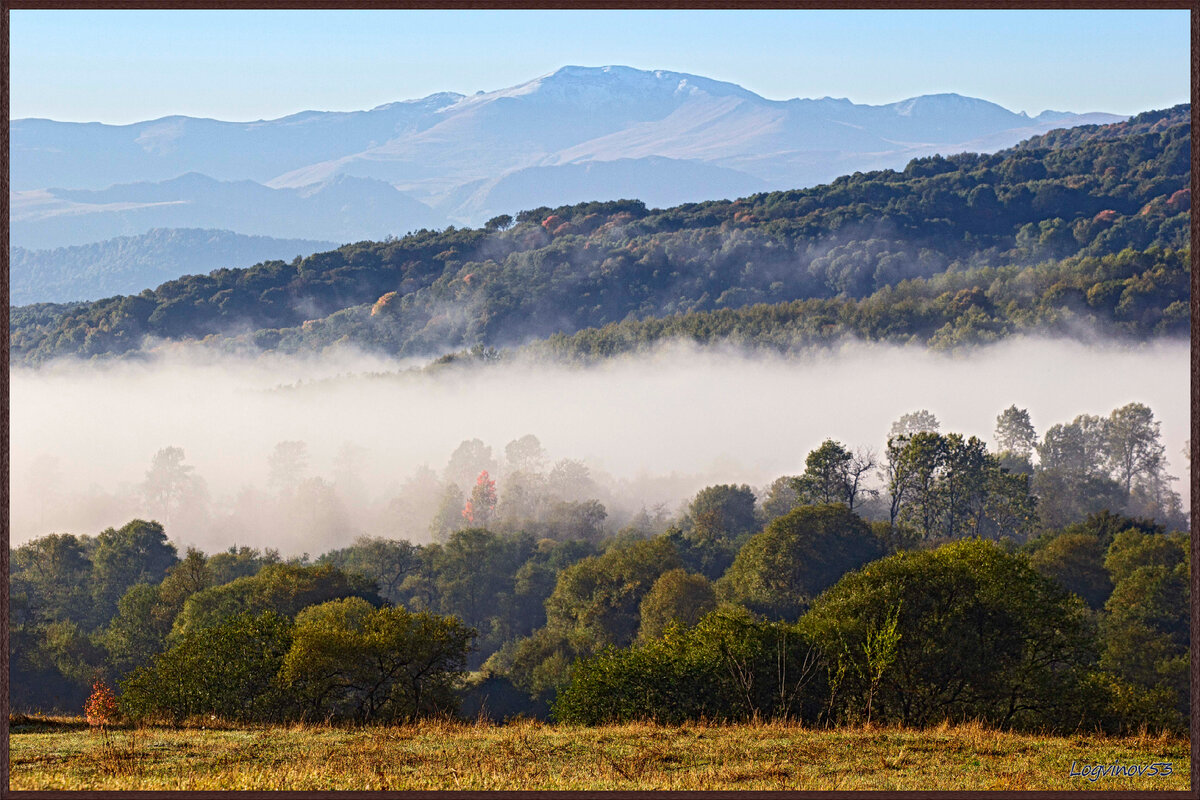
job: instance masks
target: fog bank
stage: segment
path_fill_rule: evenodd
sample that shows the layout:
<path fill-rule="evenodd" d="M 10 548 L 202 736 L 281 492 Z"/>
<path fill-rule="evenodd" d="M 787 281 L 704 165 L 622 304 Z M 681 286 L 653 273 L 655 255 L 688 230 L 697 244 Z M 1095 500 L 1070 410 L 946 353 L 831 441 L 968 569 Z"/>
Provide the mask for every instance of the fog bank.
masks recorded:
<path fill-rule="evenodd" d="M 411 502 L 391 502 L 411 489 L 422 464 L 441 477 L 452 452 L 465 440 L 477 438 L 492 449 L 503 499 L 505 445 L 529 433 L 538 436 L 549 462 L 576 458 L 587 463 L 614 526 L 642 508 L 663 504 L 672 513 L 698 489 L 713 483 L 748 483 L 758 489 L 780 475 L 802 472 L 805 455 L 828 437 L 854 447 L 882 449 L 891 422 L 904 413 L 926 407 L 939 418 L 942 431 L 977 435 L 990 443 L 997 414 L 1012 404 L 1028 409 L 1038 434 L 1081 413 L 1104 415 L 1129 402 L 1146 403 L 1159 419 L 1172 475 L 1187 472 L 1182 450 L 1190 435 L 1188 343 L 1170 342 L 1128 348 L 1026 338 L 955 355 L 892 346 L 856 344 L 799 359 L 675 347 L 586 368 L 522 363 L 388 376 L 413 364 L 342 352 L 318 357 L 223 358 L 178 347 L 151 360 L 105 363 L 60 362 L 38 370 L 16 367 L 11 370 L 11 544 L 52 532 L 92 534 L 136 516 L 155 517 L 140 489 L 156 451 L 179 446 L 207 489 L 204 514 L 180 514 L 167 528 L 173 540 L 212 552 L 235 544 L 316 553 L 346 544 L 357 534 L 418 537 L 428 527 Z M 304 476 L 322 479 L 323 496 L 341 510 L 309 525 L 269 513 L 268 460 L 282 441 L 305 441 L 309 458 Z"/>

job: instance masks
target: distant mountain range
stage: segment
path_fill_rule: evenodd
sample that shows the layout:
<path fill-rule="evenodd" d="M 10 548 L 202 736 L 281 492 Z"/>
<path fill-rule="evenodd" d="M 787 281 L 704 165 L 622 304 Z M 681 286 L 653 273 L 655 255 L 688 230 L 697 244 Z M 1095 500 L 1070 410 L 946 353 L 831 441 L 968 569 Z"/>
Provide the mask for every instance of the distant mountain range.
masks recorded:
<path fill-rule="evenodd" d="M 99 299 L 116 295 L 133 295 L 184 274 L 209 272 L 224 267 L 242 267 L 269 260 L 291 260 L 297 256 L 306 257 L 315 252 L 336 248 L 338 243 L 303 239 L 289 240 L 243 235 L 221 230 L 157 228 L 138 236 L 120 237 L 92 244 L 46 250 L 11 248 L 9 261 L 10 302 L 14 305 L 42 302 L 64 302 Z"/>
<path fill-rule="evenodd" d="M 315 237 L 342 242 L 381 238 L 391 232 L 438 226 L 442 219 L 426 206 L 381 181 L 341 175 L 316 185 L 278 190 L 250 180 L 221 181 L 193 172 L 167 181 L 121 184 L 102 189 L 57 189 L 16 192 L 10 197 L 10 245 L 32 248 L 51 248 L 91 243 L 118 236 L 138 235 L 154 228 L 204 228 L 229 230 L 246 235 L 265 235 L 275 237 Z"/>
<path fill-rule="evenodd" d="M 983 100 L 951 94 L 927 95 L 881 106 L 859 105 L 842 98 L 767 100 L 737 85 L 688 74 L 613 67 L 568 67 L 512 88 L 466 96 L 448 92 L 351 113 L 309 111 L 275 120 L 241 123 L 175 116 L 123 126 L 24 119 L 10 122 L 11 244 L 40 248 L 78 244 L 165 227 L 212 227 L 244 234 L 351 241 L 452 224 L 478 224 L 492 216 L 538 206 L 633 197 L 655 207 L 809 186 L 857 171 L 901 167 L 912 158 L 939 153 L 995 151 L 1051 129 L 1123 120 L 1112 114 L 1045 111 L 1032 118 Z"/>

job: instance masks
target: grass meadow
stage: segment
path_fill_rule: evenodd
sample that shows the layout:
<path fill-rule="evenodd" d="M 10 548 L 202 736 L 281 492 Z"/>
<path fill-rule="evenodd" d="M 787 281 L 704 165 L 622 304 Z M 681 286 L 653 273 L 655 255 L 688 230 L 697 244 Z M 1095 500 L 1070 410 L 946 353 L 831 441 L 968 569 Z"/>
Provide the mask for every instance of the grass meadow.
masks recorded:
<path fill-rule="evenodd" d="M 666 726 L 647 724 L 577 727 L 522 721 L 504 725 L 435 721 L 400 726 L 356 728 L 318 725 L 228 726 L 203 720 L 187 727 L 90 728 L 82 718 L 14 717 L 10 722 L 10 789 L 15 790 L 976 790 L 1188 790 L 1190 766 L 1188 740 L 1164 734 L 1111 737 L 1097 735 L 1049 736 L 998 731 L 973 723 L 918 730 L 872 727 L 812 729 L 781 723 Z M 1149 765 L 1157 762 L 1171 763 L 1171 775 L 1070 777 L 1090 765 Z"/>

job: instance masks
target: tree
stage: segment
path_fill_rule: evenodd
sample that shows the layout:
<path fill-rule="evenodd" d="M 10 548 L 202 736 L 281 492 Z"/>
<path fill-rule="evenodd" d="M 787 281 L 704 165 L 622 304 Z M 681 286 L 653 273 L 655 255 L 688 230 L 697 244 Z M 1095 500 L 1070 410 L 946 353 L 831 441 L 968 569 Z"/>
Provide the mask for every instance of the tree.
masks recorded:
<path fill-rule="evenodd" d="M 454 532 L 445 544 L 431 555 L 426 574 L 433 582 L 433 599 L 429 610 L 446 615 L 453 615 L 479 632 L 480 661 L 485 658 L 507 638 L 513 635 L 510 616 L 516 588 L 517 573 L 534 554 L 535 546 L 533 538 L 527 535 L 500 535 L 481 528 L 469 528 Z"/>
<path fill-rule="evenodd" d="M 430 524 L 430 533 L 435 542 L 445 542 L 453 532 L 462 528 L 465 522 L 461 512 L 464 506 L 463 493 L 456 483 L 448 482 L 445 487 L 443 495 L 436 514 Z"/>
<path fill-rule="evenodd" d="M 671 542 L 661 538 L 617 546 L 602 555 L 583 559 L 561 571 L 553 592 L 546 602 L 547 626 L 562 631 L 578 653 L 593 653 L 607 644 L 623 646 L 633 641 L 640 623 L 639 607 L 644 597 L 662 573 L 681 566 Z"/>
<path fill-rule="evenodd" d="M 153 521 L 133 520 L 119 529 L 109 528 L 99 534 L 92 558 L 94 579 L 93 592 L 98 616 L 103 619 L 109 619 L 116 610 L 118 600 L 132 586 L 139 583 L 156 584 L 162 580 L 168 569 L 178 560 L 175 546 L 169 542 L 161 525 Z"/>
<path fill-rule="evenodd" d="M 681 529 L 673 528 L 666 532 L 686 566 L 710 579 L 717 579 L 732 562 L 742 541 L 759 526 L 755 507 L 756 497 L 748 485 L 715 485 L 701 490 L 690 503 Z"/>
<path fill-rule="evenodd" d="M 845 479 L 846 468 L 853 456 L 840 444 L 832 440 L 826 440 L 819 448 L 809 453 L 806 460 L 806 470 L 793 486 L 802 503 L 810 505 L 847 502 L 849 488 Z"/>
<path fill-rule="evenodd" d="M 864 662 L 859 669 L 859 676 L 864 679 L 867 685 L 866 724 L 870 725 L 874 695 L 883 677 L 893 665 L 898 655 L 898 645 L 902 635 L 898 629 L 900 609 L 898 605 L 881 624 L 868 626 L 862 646 Z M 858 667 L 858 661 L 853 664 Z"/>
<path fill-rule="evenodd" d="M 689 505 L 687 515 L 691 537 L 699 541 L 708 542 L 735 539 L 758 528 L 758 522 L 755 510 L 756 497 L 748 485 L 721 485 L 709 486 L 697 493 Z"/>
<path fill-rule="evenodd" d="M 672 623 L 692 628 L 706 614 L 716 608 L 716 597 L 711 584 L 705 576 L 689 573 L 681 568 L 663 573 L 655 582 L 642 600 L 639 609 L 640 624 L 637 637 L 639 641 L 646 641 L 660 636 Z"/>
<path fill-rule="evenodd" d="M 1056 527 L 1075 522 L 1094 512 L 1105 510 L 1156 516 L 1176 527 L 1186 522 L 1181 501 L 1170 487 L 1171 476 L 1166 473 L 1165 451 L 1159 436 L 1159 425 L 1148 406 L 1131 403 L 1112 412 L 1108 418 L 1081 415 L 1068 425 L 1056 425 L 1047 431 L 1043 444 L 1038 447 L 1041 464 L 1035 476 L 1035 490 L 1043 500 L 1041 513 L 1044 526 Z"/>
<path fill-rule="evenodd" d="M 462 511 L 462 516 L 468 524 L 475 527 L 486 528 L 494 515 L 497 501 L 495 480 L 491 480 L 486 470 L 479 473 L 471 494 Z"/>
<path fill-rule="evenodd" d="M 491 447 L 487 446 L 479 439 L 471 439 L 462 441 L 451 455 L 443 474 L 444 480 L 460 488 L 473 484 L 481 472 L 495 472 L 497 467 L 492 455 Z"/>
<path fill-rule="evenodd" d="M 911 437 L 916 434 L 926 432 L 936 432 L 940 429 L 940 425 L 936 417 L 925 408 L 917 411 L 906 413 L 893 423 L 889 432 L 889 439 L 905 436 Z"/>
<path fill-rule="evenodd" d="M 882 548 L 868 524 L 842 504 L 800 507 L 769 523 L 764 531 L 750 538 L 741 549 L 729 570 L 717 583 L 719 593 L 723 598 L 740 604 L 771 619 L 794 621 L 804 612 L 815 597 L 845 574 L 882 555 Z"/>
<path fill-rule="evenodd" d="M 852 454 L 840 443 L 827 439 L 818 449 L 811 452 L 806 459 L 806 470 L 793 486 L 799 501 L 805 504 L 844 503 L 853 511 L 862 495 L 874 492 L 863 487 L 863 479 L 876 467 L 874 455 L 867 450 Z"/>
<path fill-rule="evenodd" d="M 784 475 L 774 480 L 766 490 L 766 496 L 762 504 L 763 518 L 768 522 L 789 512 L 801 502 L 795 487 L 795 483 L 800 477 Z"/>
<path fill-rule="evenodd" d="M 513 218 L 507 214 L 501 214 L 489 219 L 485 224 L 485 229 L 489 231 L 503 231 L 510 227 L 513 223 Z"/>
<path fill-rule="evenodd" d="M 1006 538 L 1018 541 L 1026 540 L 1032 533 L 1038 520 L 1039 498 L 1033 493 L 1031 477 L 1025 472 L 1009 472 L 1001 458 L 990 455 L 985 465 L 986 494 L 983 499 L 974 534 L 991 539 Z"/>
<path fill-rule="evenodd" d="M 975 437 L 964 439 L 960 434 L 948 434 L 945 438 L 946 445 L 944 471 L 940 478 L 938 487 L 944 519 L 943 535 L 949 538 L 965 535 L 983 535 L 982 524 L 989 492 L 995 487 L 994 479 L 998 477 L 999 470 L 998 463 L 990 457 L 983 442 Z"/>
<path fill-rule="evenodd" d="M 318 564 L 330 564 L 345 572 L 356 572 L 374 581 L 382 597 L 394 603 L 401 602 L 400 588 L 406 577 L 414 572 L 419 566 L 418 547 L 407 541 L 360 536 L 348 547 L 328 552 L 316 559 Z"/>
<path fill-rule="evenodd" d="M 1163 466 L 1165 449 L 1160 440 L 1160 423 L 1156 422 L 1150 408 L 1140 403 L 1131 403 L 1112 412 L 1104 427 L 1105 441 L 1109 465 L 1115 479 L 1123 488 L 1127 496 L 1132 491 L 1134 480 L 1139 477 L 1153 478 Z"/>
<path fill-rule="evenodd" d="M 1137 477 L 1127 505 L 1127 512 L 1138 516 L 1158 519 L 1173 530 L 1185 530 L 1189 529 L 1187 513 L 1184 511 L 1182 497 L 1171 488 L 1171 483 L 1175 478 L 1165 472 L 1165 460 L 1149 473 Z"/>
<path fill-rule="evenodd" d="M 597 488 L 588 468 L 582 461 L 564 459 L 555 463 L 546 480 L 546 491 L 549 496 L 561 500 L 577 502 L 597 498 Z"/>
<path fill-rule="evenodd" d="M 284 506 L 286 517 L 294 536 L 300 540 L 343 538 L 353 532 L 345 506 L 332 485 L 322 478 L 314 476 L 302 480 L 294 486 Z"/>
<path fill-rule="evenodd" d="M 559 690 L 569 679 L 573 664 L 578 660 L 579 653 L 572 643 L 566 631 L 559 627 L 546 626 L 533 631 L 529 636 L 506 646 L 492 656 L 485 664 L 485 669 L 505 675 L 536 704 L 546 707 L 552 701 Z"/>
<path fill-rule="evenodd" d="M 79 539 L 71 534 L 50 534 L 30 541 L 12 550 L 10 588 L 13 596 L 21 595 L 25 598 L 27 619 L 12 618 L 14 624 L 72 620 L 90 629 L 92 620 L 88 588 L 92 581 L 92 565 Z"/>
<path fill-rule="evenodd" d="M 1096 655 L 1084 603 L 1033 570 L 1022 556 L 1007 553 L 995 543 L 970 538 L 930 550 L 903 552 L 880 560 L 846 576 L 814 603 L 799 625 L 825 655 L 830 680 L 837 684 L 833 701 L 843 719 L 855 719 L 872 695 L 873 713 L 882 721 L 918 727 L 947 719 L 979 719 L 1000 726 L 1074 728 L 1083 712 L 1086 674 Z M 895 652 L 890 667 L 874 674 L 869 663 L 869 632 L 886 630 L 894 618 Z"/>
<path fill-rule="evenodd" d="M 932 432 L 919 432 L 909 436 L 902 435 L 890 438 L 888 444 L 888 489 L 890 500 L 890 519 L 893 526 L 900 524 L 910 525 L 922 536 L 929 536 L 936 529 L 940 511 L 936 489 L 937 476 L 946 459 L 946 441 L 939 434 Z"/>
<path fill-rule="evenodd" d="M 506 475 L 505 489 L 497 504 L 497 525 L 506 530 L 515 530 L 528 528 L 529 524 L 542 516 L 547 499 L 543 489 L 544 479 L 541 475 L 522 472 L 511 472 Z"/>
<path fill-rule="evenodd" d="M 1107 456 L 1107 442 L 1106 421 L 1101 417 L 1090 415 L 1079 415 L 1071 423 L 1056 425 L 1047 430 L 1042 444 L 1037 447 L 1041 469 L 1059 471 L 1075 482 L 1103 473 Z"/>
<path fill-rule="evenodd" d="M 985 445 L 975 437 L 925 432 L 889 440 L 887 469 L 892 525 L 906 529 L 919 538 L 954 538 L 976 536 L 1024 538 L 1032 528 L 1036 503 L 1030 492 L 1028 475 L 1009 473 L 1001 467 L 999 459 L 987 453 Z"/>
<path fill-rule="evenodd" d="M 278 550 L 269 548 L 264 552 L 245 546 L 232 545 L 225 551 L 208 557 L 207 565 L 211 577 L 212 585 L 217 586 L 228 583 L 238 578 L 255 575 L 264 565 L 277 563 L 281 560 Z"/>
<path fill-rule="evenodd" d="M 1017 408 L 1014 404 L 999 414 L 996 421 L 995 437 L 998 453 L 1010 453 L 1027 459 L 1032 454 L 1036 441 L 1036 433 L 1027 410 Z"/>
<path fill-rule="evenodd" d="M 161 605 L 158 587 L 147 584 L 135 584 L 125 593 L 118 603 L 117 612 L 104 632 L 102 641 L 108 655 L 108 663 L 117 674 L 125 674 L 137 667 L 149 664 L 153 656 L 164 651 L 173 620 L 160 612 Z"/>
<path fill-rule="evenodd" d="M 168 638 L 175 620 L 188 598 L 213 584 L 205 555 L 195 548 L 189 548 L 185 557 L 169 568 L 162 582 L 156 586 L 143 583 L 135 584 L 120 599 L 116 613 L 103 635 L 103 643 L 109 654 L 110 665 L 119 673 L 125 673 L 136 667 L 148 664 L 152 656 L 166 649 Z"/>
<path fill-rule="evenodd" d="M 526 473 L 538 473 L 544 465 L 546 456 L 545 451 L 537 437 L 532 434 L 528 434 L 510 442 L 505 446 L 505 459 L 508 470 Z"/>
<path fill-rule="evenodd" d="M 1031 565 L 1041 573 L 1081 597 L 1094 609 L 1102 609 L 1112 592 L 1112 581 L 1106 559 L 1110 547 L 1119 534 L 1132 531 L 1144 534 L 1152 540 L 1163 539 L 1164 528 L 1153 520 L 1132 518 L 1106 511 L 1090 514 L 1085 520 L 1068 525 L 1060 530 L 1047 532 L 1023 546 L 1022 550 L 1029 554 Z"/>
<path fill-rule="evenodd" d="M 11 627 L 9 633 L 9 652 L 10 704 L 15 709 L 76 713 L 87 697 L 90 682 L 103 668 L 103 654 L 79 625 L 69 621 L 57 621 L 33 625 L 24 624 Z"/>
<path fill-rule="evenodd" d="M 428 537 L 444 493 L 444 488 L 436 473 L 426 465 L 421 465 L 402 484 L 397 495 L 390 500 L 387 507 L 386 518 L 391 529 L 397 537 L 415 541 Z M 461 508 L 461 489 L 457 508 Z"/>
<path fill-rule="evenodd" d="M 171 566 L 159 587 L 159 594 L 162 601 L 171 611 L 172 615 L 180 610 L 188 597 L 213 585 L 212 573 L 208 565 L 208 560 L 204 553 L 193 547 L 188 547 L 184 558 Z"/>
<path fill-rule="evenodd" d="M 414 613 L 398 607 L 376 608 L 360 598 L 345 598 L 307 608 L 297 616 L 291 647 L 284 658 L 279 675 L 284 685 L 300 698 L 303 719 L 410 720 L 434 714 L 452 712 L 458 706 L 455 693 L 475 632 L 453 617 L 441 617 L 425 612 Z"/>
<path fill-rule="evenodd" d="M 155 455 L 142 487 L 143 496 L 155 514 L 163 519 L 170 525 L 173 515 L 183 503 L 203 501 L 207 493 L 203 480 L 196 476 L 192 466 L 184 464 L 185 453 L 182 448 L 171 446 L 160 450 Z"/>
<path fill-rule="evenodd" d="M 528 527 L 532 531 L 536 531 L 548 538 L 559 542 L 582 541 L 598 544 L 604 539 L 606 532 L 604 525 L 608 515 L 605 506 L 596 500 L 585 501 L 555 501 L 549 504 L 540 523 Z"/>
<path fill-rule="evenodd" d="M 1094 467 L 1087 472 L 1080 472 L 1078 466 L 1066 466 L 1056 456 L 1054 462 L 1060 466 L 1047 466 L 1043 454 L 1043 463 L 1035 472 L 1032 483 L 1032 490 L 1039 499 L 1038 508 L 1042 526 L 1046 528 L 1058 528 L 1078 522 L 1091 514 L 1104 511 L 1124 509 L 1127 500 L 1120 485 L 1105 473 Z M 1045 435 L 1048 442 L 1052 442 L 1056 432 L 1052 430 Z"/>

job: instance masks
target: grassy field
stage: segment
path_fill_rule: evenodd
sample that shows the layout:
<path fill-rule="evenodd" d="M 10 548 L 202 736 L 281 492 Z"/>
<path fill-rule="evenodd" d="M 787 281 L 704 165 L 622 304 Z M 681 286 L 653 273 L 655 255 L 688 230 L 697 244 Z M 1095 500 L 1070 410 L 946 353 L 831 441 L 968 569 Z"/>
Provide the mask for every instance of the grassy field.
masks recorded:
<path fill-rule="evenodd" d="M 907 790 L 1188 789 L 1189 763 L 1187 740 L 1157 734 L 1119 738 L 1084 735 L 1055 737 L 997 732 L 978 725 L 946 726 L 922 731 L 874 728 L 816 730 L 781 724 L 724 726 L 691 724 L 675 727 L 640 724 L 587 728 L 523 722 L 503 726 L 432 722 L 400 727 L 346 728 L 319 726 L 119 729 L 102 734 L 76 719 L 11 721 L 10 785 L 13 790 L 229 789 L 288 790 L 444 789 L 477 790 L 715 789 Z M 1172 763 L 1170 776 L 1071 778 L 1071 767 Z"/>

